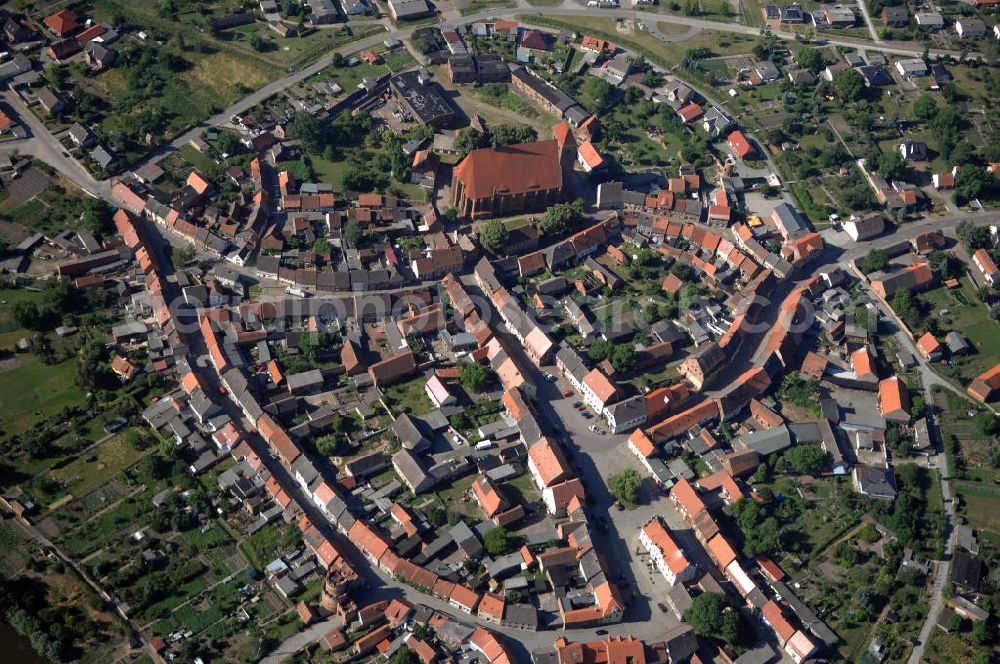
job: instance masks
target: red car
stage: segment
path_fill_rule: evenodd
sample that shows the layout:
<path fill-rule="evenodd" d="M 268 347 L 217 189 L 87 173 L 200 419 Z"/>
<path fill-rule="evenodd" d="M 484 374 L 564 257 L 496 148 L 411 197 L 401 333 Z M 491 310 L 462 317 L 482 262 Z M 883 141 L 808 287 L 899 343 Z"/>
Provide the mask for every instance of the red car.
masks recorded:
<path fill-rule="evenodd" d="M 565 389 L 562 393 L 564 397 L 568 397 L 572 396 L 573 392 L 569 389 Z"/>

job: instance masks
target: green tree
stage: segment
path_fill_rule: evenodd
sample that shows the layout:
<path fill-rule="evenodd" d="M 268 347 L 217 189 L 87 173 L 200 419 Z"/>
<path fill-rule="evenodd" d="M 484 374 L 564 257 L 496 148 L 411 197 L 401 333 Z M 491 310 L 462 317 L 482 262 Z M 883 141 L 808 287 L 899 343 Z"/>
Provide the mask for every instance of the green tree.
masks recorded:
<path fill-rule="evenodd" d="M 404 645 L 397 650 L 389 660 L 389 664 L 419 664 L 420 660 L 416 653 L 409 649 L 409 647 Z"/>
<path fill-rule="evenodd" d="M 973 623 L 971 634 L 971 639 L 974 644 L 978 646 L 984 646 L 992 642 L 993 638 L 993 631 L 988 621 L 984 620 L 978 620 Z"/>
<path fill-rule="evenodd" d="M 455 142 L 455 147 L 463 157 L 473 150 L 484 147 L 484 139 L 483 135 L 469 128 L 464 128 L 458 132 Z"/>
<path fill-rule="evenodd" d="M 771 507 L 770 499 L 764 507 L 756 501 L 744 498 L 738 501 L 732 506 L 733 515 L 743 534 L 743 550 L 744 554 L 751 557 L 762 554 L 768 554 L 780 548 L 781 544 L 780 527 L 776 518 L 765 511 Z M 762 463 L 761 468 L 767 467 Z"/>
<path fill-rule="evenodd" d="M 914 102 L 913 109 L 914 115 L 923 122 L 928 122 L 935 117 L 939 109 L 934 97 L 929 94 L 923 94 Z"/>
<path fill-rule="evenodd" d="M 822 471 L 827 465 L 827 455 L 819 445 L 797 445 L 787 450 L 784 454 L 783 458 L 794 471 L 800 474 L 807 475 L 815 475 Z"/>
<path fill-rule="evenodd" d="M 571 202 L 559 203 L 549 207 L 540 226 L 542 233 L 548 236 L 557 236 L 565 233 L 583 217 L 585 204 L 583 200 L 578 198 Z"/>
<path fill-rule="evenodd" d="M 719 638 L 730 646 L 740 644 L 744 639 L 744 633 L 745 629 L 740 614 L 730 606 L 726 597 L 720 593 L 707 592 L 699 595 L 692 600 L 692 604 L 683 614 L 683 619 L 693 627 L 697 633 L 705 637 Z"/>
<path fill-rule="evenodd" d="M 489 219 L 483 226 L 479 234 L 479 242 L 491 255 L 498 256 L 506 255 L 507 242 L 509 237 L 509 232 L 505 224 L 500 219 Z"/>
<path fill-rule="evenodd" d="M 824 59 L 822 54 L 818 49 L 807 47 L 801 49 L 796 53 L 795 58 L 800 67 L 807 69 L 815 73 L 817 73 L 823 69 L 825 65 Z"/>
<path fill-rule="evenodd" d="M 864 79 L 858 72 L 853 69 L 846 69 L 836 73 L 833 78 L 833 86 L 841 100 L 845 102 L 852 102 L 860 99 L 865 89 Z"/>
<path fill-rule="evenodd" d="M 160 0 L 157 5 L 157 14 L 164 19 L 174 19 L 177 11 L 176 4 L 174 0 Z"/>
<path fill-rule="evenodd" d="M 306 112 L 298 112 L 288 125 L 288 134 L 292 138 L 301 142 L 308 152 L 321 152 L 326 142 L 326 131 L 324 123 L 315 116 Z"/>
<path fill-rule="evenodd" d="M 974 164 L 962 164 L 955 179 L 955 200 L 960 204 L 966 204 L 969 200 L 982 198 L 995 199 L 1000 191 L 1000 184 L 996 178 L 980 165 Z"/>
<path fill-rule="evenodd" d="M 902 178 L 905 174 L 906 170 L 906 163 L 899 151 L 894 149 L 887 152 L 883 152 L 879 157 L 878 168 L 879 175 L 889 180 Z"/>
<path fill-rule="evenodd" d="M 891 301 L 891 305 L 893 309 L 902 320 L 910 327 L 914 329 L 920 329 L 922 323 L 921 319 L 920 302 L 909 290 L 902 288 L 895 292 Z"/>
<path fill-rule="evenodd" d="M 317 454 L 328 457 L 337 455 L 339 441 L 337 434 L 328 434 L 316 438 L 314 444 Z"/>
<path fill-rule="evenodd" d="M 610 361 L 615 370 L 621 373 L 627 373 L 633 369 L 636 364 L 636 353 L 634 347 L 630 344 L 619 344 L 614 346 L 609 354 Z"/>
<path fill-rule="evenodd" d="M 477 362 L 471 362 L 464 365 L 460 373 L 460 379 L 462 384 L 465 388 L 478 393 L 484 391 L 489 385 L 492 379 L 491 371 Z"/>
<path fill-rule="evenodd" d="M 588 349 L 587 353 L 589 358 L 594 362 L 600 362 L 607 359 L 612 349 L 612 345 L 606 341 L 598 339 L 594 341 Z"/>
<path fill-rule="evenodd" d="M 532 127 L 522 124 L 497 124 L 490 127 L 490 136 L 494 146 L 499 147 L 507 145 L 529 142 L 537 140 L 537 133 Z"/>
<path fill-rule="evenodd" d="M 984 226 L 978 226 L 968 220 L 959 223 L 956 229 L 956 234 L 970 252 L 989 246 L 990 235 L 988 227 Z"/>
<path fill-rule="evenodd" d="M 113 210 L 106 202 L 101 199 L 87 197 L 83 203 L 83 207 L 82 222 L 85 228 L 102 238 L 108 238 L 114 235 L 115 229 L 113 221 Z"/>
<path fill-rule="evenodd" d="M 617 474 L 612 476 L 609 481 L 609 491 L 618 501 L 624 505 L 632 507 L 638 504 L 639 489 L 641 484 L 641 477 L 638 472 L 631 468 L 626 468 Z"/>
<path fill-rule="evenodd" d="M 605 109 L 615 89 L 609 82 L 597 77 L 589 77 L 583 88 L 584 92 L 591 100 L 587 110 L 593 113 L 599 113 Z"/>
<path fill-rule="evenodd" d="M 352 219 L 348 221 L 344 228 L 343 237 L 344 240 L 349 247 L 356 247 L 361 234 L 360 227 L 357 221 Z"/>
<path fill-rule="evenodd" d="M 271 45 L 270 40 L 256 33 L 252 33 L 249 40 L 251 46 L 255 51 L 262 52 L 270 49 Z"/>
<path fill-rule="evenodd" d="M 516 545 L 516 538 L 512 537 L 505 528 L 501 527 L 490 529 L 483 537 L 483 544 L 486 551 L 491 557 L 496 558 L 505 555 L 513 550 Z"/>
<path fill-rule="evenodd" d="M 871 251 L 868 255 L 857 261 L 858 268 L 866 274 L 883 270 L 888 265 L 890 258 L 884 250 L 876 249 Z"/>
<path fill-rule="evenodd" d="M 445 525 L 447 522 L 447 515 L 445 509 L 439 504 L 435 503 L 425 510 L 425 514 L 428 521 L 431 525 L 438 527 Z"/>
<path fill-rule="evenodd" d="M 215 147 L 220 153 L 231 156 L 239 154 L 243 149 L 243 145 L 240 141 L 239 135 L 232 131 L 222 131 L 216 140 Z"/>
<path fill-rule="evenodd" d="M 19 327 L 31 330 L 39 329 L 41 324 L 41 319 L 38 308 L 34 302 L 22 300 L 14 303 L 11 308 L 11 316 L 13 320 Z"/>
<path fill-rule="evenodd" d="M 977 414 L 974 419 L 978 431 L 983 435 L 989 437 L 995 437 L 1000 431 L 1000 418 L 987 411 L 984 411 Z"/>

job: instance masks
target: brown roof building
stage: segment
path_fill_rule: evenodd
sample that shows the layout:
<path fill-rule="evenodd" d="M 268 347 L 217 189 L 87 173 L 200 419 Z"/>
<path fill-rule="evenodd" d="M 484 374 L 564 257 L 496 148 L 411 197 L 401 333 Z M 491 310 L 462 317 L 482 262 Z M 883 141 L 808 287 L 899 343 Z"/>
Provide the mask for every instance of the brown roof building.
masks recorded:
<path fill-rule="evenodd" d="M 417 368 L 412 351 L 407 351 L 376 363 L 369 367 L 369 374 L 374 384 L 378 387 L 388 386 L 411 374 Z"/>
<path fill-rule="evenodd" d="M 568 125 L 561 122 L 554 130 L 555 138 L 550 140 L 473 150 L 455 167 L 452 180 L 453 204 L 460 214 L 474 219 L 498 216 L 506 216 L 533 211 L 540 211 L 562 199 L 576 158 L 577 146 Z"/>

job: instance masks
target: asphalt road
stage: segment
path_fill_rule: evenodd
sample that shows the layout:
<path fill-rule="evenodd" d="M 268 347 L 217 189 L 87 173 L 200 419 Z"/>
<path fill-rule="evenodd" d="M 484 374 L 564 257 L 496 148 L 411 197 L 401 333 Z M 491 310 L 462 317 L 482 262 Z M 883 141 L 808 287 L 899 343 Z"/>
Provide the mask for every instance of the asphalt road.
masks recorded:
<path fill-rule="evenodd" d="M 640 20 L 646 23 L 652 36 L 666 42 L 684 41 L 704 29 L 750 35 L 759 35 L 760 29 L 731 22 L 719 22 L 696 18 L 627 10 L 597 10 L 580 6 L 547 7 L 544 12 L 527 4 L 526 0 L 517 0 L 518 6 L 514 8 L 486 10 L 463 17 L 461 21 L 469 23 L 490 18 L 510 18 L 520 15 L 579 17 L 602 16 Z M 242 114 L 273 95 L 301 82 L 330 65 L 336 52 L 345 56 L 374 46 L 389 38 L 406 40 L 417 27 L 398 28 L 386 21 L 386 31 L 348 44 L 330 53 L 311 65 L 270 83 L 241 99 L 222 111 L 175 137 L 171 142 L 160 147 L 133 167 L 138 168 L 145 163 L 158 160 L 185 145 L 207 128 L 225 125 L 233 115 Z M 109 182 L 95 180 L 80 164 L 67 155 L 59 143 L 12 92 L 6 92 L 5 97 L 30 128 L 34 137 L 26 141 L 15 142 L 35 151 L 37 156 L 91 194 L 112 202 Z M 831 45 L 878 51 L 896 55 L 919 56 L 923 54 L 923 45 L 915 45 L 875 43 L 867 40 L 844 38 L 830 38 L 825 41 Z M 667 35 L 655 28 L 657 21 L 689 26 L 691 30 L 681 35 Z M 932 48 L 930 54 L 958 57 L 960 53 Z M 772 33 L 785 40 L 795 40 L 795 33 L 779 31 Z M 457 12 L 450 12 L 448 17 L 459 21 Z"/>
<path fill-rule="evenodd" d="M 78 162 L 71 157 L 59 141 L 53 136 L 39 119 L 24 104 L 18 95 L 8 90 L 3 93 L 4 99 L 16 113 L 30 131 L 31 136 L 25 139 L 4 143 L 2 149 L 8 152 L 16 148 L 20 154 L 29 154 L 51 166 L 93 196 L 110 200 L 110 185 L 108 181 L 98 181 Z"/>
<path fill-rule="evenodd" d="M 591 420 L 584 420 L 572 406 L 575 397 L 563 399 L 559 387 L 544 381 L 536 372 L 540 411 L 553 426 L 571 435 L 575 451 L 574 464 L 593 498 L 591 512 L 610 515 L 608 532 L 594 535 L 610 560 L 629 562 L 620 567 L 633 587 L 643 591 L 632 599 L 624 623 L 605 627 L 611 634 L 629 633 L 644 639 L 655 639 L 673 619 L 654 610 L 656 580 L 635 550 L 635 533 L 651 513 L 673 513 L 658 496 L 647 494 L 649 511 L 615 512 L 611 507 L 613 500 L 605 487 L 608 475 L 629 459 L 622 445 L 625 436 L 595 435 L 588 430 Z M 111 199 L 108 183 L 95 180 L 80 164 L 65 154 L 65 150 L 14 94 L 4 94 L 34 136 L 18 143 L 70 179 L 95 196 Z M 174 139 L 146 159 L 154 161 L 184 145 L 206 127 L 221 125 L 270 97 L 310 77 L 332 63 L 333 52 L 312 65 L 269 84 Z M 639 19 L 654 27 L 658 20 L 691 27 L 684 35 L 668 36 L 655 29 L 650 33 L 665 41 L 679 41 L 705 29 L 756 36 L 760 30 L 743 25 L 625 10 L 599 11 L 583 8 L 561 7 L 544 10 L 546 16 L 582 17 L 595 15 Z M 376 597 L 404 597 L 452 614 L 454 610 L 446 604 L 369 570 L 370 594 Z M 898 242 L 899 233 L 859 245 L 837 244 L 835 237 L 817 266 L 833 265 L 861 256 L 873 248 Z M 499 627 L 462 614 L 464 620 L 479 623 L 507 636 L 519 648 L 518 659 L 526 661 L 530 650 L 551 644 L 555 632 L 530 633 Z M 865 40 L 837 38 L 827 40 L 830 44 L 903 55 L 921 55 L 923 48 L 878 44 Z M 336 51 L 344 55 L 369 48 L 388 38 L 407 39 L 415 28 L 390 30 L 353 43 Z M 748 366 L 764 334 L 750 337 L 737 360 L 715 383 L 729 379 Z M 906 238 L 934 227 L 951 228 L 968 215 L 923 220 L 906 225 L 902 231 Z M 519 0 L 519 8 L 482 11 L 461 19 L 469 23 L 489 17 L 509 17 L 526 13 L 544 14 Z M 270 458 L 261 440 L 256 441 L 257 450 L 271 471 L 285 480 L 285 486 L 298 487 L 277 461 Z M 301 491 L 295 491 L 297 501 L 314 521 L 332 534 L 332 527 Z M 590 640 L 597 637 L 595 629 L 562 631 L 570 640 Z M 1000 214 L 971 215 L 978 223 L 998 223 Z M 243 419 L 238 407 L 227 396 L 225 406 L 231 415 Z M 194 352 L 204 355 L 205 349 L 200 333 L 193 341 Z M 199 370 L 213 384 L 218 384 L 218 376 L 209 368 Z M 686 549 L 694 555 L 703 554 L 702 547 L 693 544 Z M 775 34 L 784 39 L 795 39 L 793 34 L 779 31 Z M 938 570 L 938 582 L 948 569 L 944 564 Z M 936 588 L 935 601 L 940 604 L 940 588 Z M 299 641 L 282 644 L 291 648 Z M 933 56 L 947 52 L 932 50 Z M 355 561 L 363 560 L 355 551 Z M 363 563 L 358 570 L 369 568 Z M 922 370 L 921 375 L 932 381 Z"/>

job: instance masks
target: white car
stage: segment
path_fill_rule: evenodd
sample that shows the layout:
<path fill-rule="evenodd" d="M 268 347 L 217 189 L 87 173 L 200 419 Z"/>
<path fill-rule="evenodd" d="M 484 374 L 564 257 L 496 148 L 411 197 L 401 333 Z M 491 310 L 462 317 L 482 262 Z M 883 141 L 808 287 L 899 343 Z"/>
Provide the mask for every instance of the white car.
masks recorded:
<path fill-rule="evenodd" d="M 549 373 L 545 373 L 544 376 L 547 381 L 551 382 L 555 382 L 556 378 L 553 374 Z"/>

